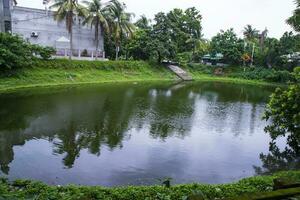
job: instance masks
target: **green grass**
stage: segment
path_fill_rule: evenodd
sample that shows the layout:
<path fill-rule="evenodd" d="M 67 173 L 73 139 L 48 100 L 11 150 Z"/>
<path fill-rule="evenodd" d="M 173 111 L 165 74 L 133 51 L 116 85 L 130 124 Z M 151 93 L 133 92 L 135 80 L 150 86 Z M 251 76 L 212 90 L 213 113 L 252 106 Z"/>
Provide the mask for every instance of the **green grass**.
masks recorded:
<path fill-rule="evenodd" d="M 35 87 L 44 87 L 62 85 L 78 84 L 99 83 L 111 82 L 138 81 L 170 80 L 174 80 L 177 78 L 166 69 L 160 66 L 154 65 L 144 62 L 99 62 L 101 61 L 90 62 L 74 61 L 70 62 L 65 60 L 59 60 L 55 61 L 51 61 L 38 63 L 37 66 L 16 71 L 13 76 L 0 78 L 0 92 L 22 88 Z"/>
<path fill-rule="evenodd" d="M 268 82 L 260 80 L 251 80 L 239 78 L 226 77 L 220 76 L 216 76 L 212 75 L 204 74 L 197 72 L 190 71 L 189 73 L 190 73 L 195 81 L 212 81 L 229 83 L 244 84 L 253 85 L 257 85 L 274 86 L 278 86 L 280 87 L 286 85 L 282 83 Z"/>
<path fill-rule="evenodd" d="M 235 183 L 217 185 L 199 184 L 192 184 L 176 185 L 169 188 L 157 185 L 153 186 L 132 186 L 124 187 L 108 188 L 97 186 L 77 186 L 73 185 L 67 186 L 51 186 L 38 182 L 21 180 L 10 183 L 4 179 L 0 182 L 0 198 L 7 199 L 27 199 L 44 200 L 48 199 L 55 200 L 94 200 L 98 199 L 113 200 L 179 200 L 184 199 L 190 195 L 197 193 L 201 193 L 209 199 L 220 198 L 234 197 L 245 194 L 250 193 L 264 192 L 271 191 L 273 186 L 273 179 L 276 178 L 283 177 L 291 179 L 294 181 L 300 181 L 300 171 L 290 171 L 288 172 L 283 172 L 268 176 L 258 176 L 244 179 Z"/>
<path fill-rule="evenodd" d="M 57 59 L 59 60 L 43 61 L 38 61 L 31 67 L 18 70 L 13 72 L 13 74 L 5 74 L 0 77 L 0 92 L 10 91 L 23 88 L 59 86 L 69 85 L 113 82 L 146 81 L 163 81 L 178 80 L 178 78 L 170 71 L 163 66 L 151 63 L 140 61 L 109 61 L 105 62 L 101 61 L 71 61 L 63 59 Z M 242 78 L 240 68 L 229 71 L 226 76 L 220 77 L 212 75 L 212 68 L 205 66 L 194 66 L 194 68 L 185 67 L 196 81 L 209 81 L 228 82 L 240 84 L 267 85 L 273 85 L 278 86 L 283 84 L 281 83 L 267 82 L 268 81 Z M 239 75 L 236 77 L 230 77 L 231 74 L 236 76 L 237 71 Z"/>

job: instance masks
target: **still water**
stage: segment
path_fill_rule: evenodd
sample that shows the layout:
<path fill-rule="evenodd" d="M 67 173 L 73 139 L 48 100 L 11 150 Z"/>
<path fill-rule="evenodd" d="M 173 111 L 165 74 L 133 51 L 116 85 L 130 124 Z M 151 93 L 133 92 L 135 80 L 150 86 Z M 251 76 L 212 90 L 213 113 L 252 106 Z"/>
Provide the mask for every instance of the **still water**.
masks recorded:
<path fill-rule="evenodd" d="M 268 152 L 270 137 L 263 131 L 267 123 L 261 119 L 267 101 L 274 88 L 209 82 L 199 83 L 195 82 L 186 84 L 165 83 L 121 84 L 106 84 L 99 86 L 90 86 L 54 89 L 36 89 L 32 90 L 0 95 L 0 176 L 7 177 L 12 180 L 20 178 L 38 180 L 51 184 L 78 184 L 112 186 L 123 185 L 159 184 L 161 179 L 168 177 L 172 178 L 173 183 L 188 183 L 192 182 L 213 183 L 226 183 L 256 174 L 256 168 L 263 166 L 259 154 Z"/>

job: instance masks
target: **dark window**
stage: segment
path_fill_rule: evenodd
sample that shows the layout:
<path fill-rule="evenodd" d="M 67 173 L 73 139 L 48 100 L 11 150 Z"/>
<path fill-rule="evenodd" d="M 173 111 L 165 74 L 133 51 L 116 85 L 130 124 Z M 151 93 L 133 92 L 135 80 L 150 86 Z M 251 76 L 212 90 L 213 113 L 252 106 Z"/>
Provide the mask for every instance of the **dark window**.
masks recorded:
<path fill-rule="evenodd" d="M 6 21 L 4 22 L 5 28 L 5 32 L 11 32 L 11 22 L 10 21 Z"/>
<path fill-rule="evenodd" d="M 3 5 L 4 8 L 9 9 L 10 8 L 10 4 L 9 0 L 4 0 Z"/>
<path fill-rule="evenodd" d="M 4 12 L 4 16 L 10 16 L 10 4 L 9 0 L 4 0 L 3 3 Z"/>

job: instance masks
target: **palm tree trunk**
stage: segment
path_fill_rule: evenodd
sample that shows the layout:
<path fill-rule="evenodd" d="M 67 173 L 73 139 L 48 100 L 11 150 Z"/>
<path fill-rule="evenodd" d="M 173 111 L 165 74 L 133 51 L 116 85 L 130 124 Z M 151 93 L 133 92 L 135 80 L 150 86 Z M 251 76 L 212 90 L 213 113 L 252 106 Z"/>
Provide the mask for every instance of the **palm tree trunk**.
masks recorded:
<path fill-rule="evenodd" d="M 116 55 L 115 60 L 118 60 L 119 58 L 120 45 L 119 41 L 116 41 Z"/>
<path fill-rule="evenodd" d="M 73 49 L 73 35 L 72 26 L 71 24 L 70 35 L 70 50 L 69 59 L 71 60 L 72 59 Z"/>
<path fill-rule="evenodd" d="M 118 60 L 119 50 L 119 45 L 116 45 L 116 58 L 114 59 Z"/>
<path fill-rule="evenodd" d="M 70 61 L 72 59 L 73 47 L 73 26 L 72 28 L 73 24 L 73 12 L 71 11 L 69 11 L 67 18 L 66 17 L 68 30 L 70 37 L 70 52 L 69 57 Z"/>
<path fill-rule="evenodd" d="M 99 19 L 97 19 L 95 27 L 95 33 L 96 47 L 96 54 L 95 59 L 97 60 L 98 55 L 99 41 Z"/>

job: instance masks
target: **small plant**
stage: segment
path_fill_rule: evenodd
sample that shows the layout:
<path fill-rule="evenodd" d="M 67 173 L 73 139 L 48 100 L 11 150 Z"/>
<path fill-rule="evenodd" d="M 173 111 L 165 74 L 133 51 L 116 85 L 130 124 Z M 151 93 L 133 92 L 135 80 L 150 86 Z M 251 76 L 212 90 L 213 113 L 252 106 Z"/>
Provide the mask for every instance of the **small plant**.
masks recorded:
<path fill-rule="evenodd" d="M 82 58 L 83 57 L 87 57 L 88 56 L 88 52 L 87 49 L 84 49 L 81 53 Z"/>

